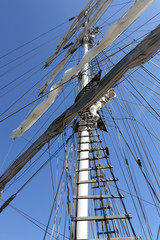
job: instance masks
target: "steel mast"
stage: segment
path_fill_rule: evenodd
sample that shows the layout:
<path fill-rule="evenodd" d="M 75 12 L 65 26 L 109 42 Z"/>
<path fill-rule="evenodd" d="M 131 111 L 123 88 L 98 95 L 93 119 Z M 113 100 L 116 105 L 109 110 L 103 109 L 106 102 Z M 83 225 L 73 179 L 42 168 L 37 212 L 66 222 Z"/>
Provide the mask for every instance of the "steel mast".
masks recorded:
<path fill-rule="evenodd" d="M 81 115 L 80 119 L 78 131 L 79 141 L 79 148 L 78 165 L 79 165 L 78 172 L 78 180 L 79 182 L 83 181 L 88 181 L 89 173 L 88 171 L 80 171 L 89 167 L 89 132 L 87 128 L 87 124 L 86 119 L 82 119 Z M 77 221 L 76 232 L 76 239 L 88 239 L 88 221 Z M 77 202 L 77 217 L 87 217 L 88 215 L 88 199 L 78 199 Z M 86 63 L 83 69 L 82 78 L 82 90 L 89 82 L 89 65 L 90 64 Z M 88 196 L 88 183 L 84 183 L 86 184 L 78 184 L 78 188 L 77 195 L 78 197 L 83 196 Z M 82 41 L 83 43 L 83 54 L 85 55 L 88 51 L 88 34 L 86 34 Z M 86 22 L 85 22 L 84 26 L 88 23 Z"/>

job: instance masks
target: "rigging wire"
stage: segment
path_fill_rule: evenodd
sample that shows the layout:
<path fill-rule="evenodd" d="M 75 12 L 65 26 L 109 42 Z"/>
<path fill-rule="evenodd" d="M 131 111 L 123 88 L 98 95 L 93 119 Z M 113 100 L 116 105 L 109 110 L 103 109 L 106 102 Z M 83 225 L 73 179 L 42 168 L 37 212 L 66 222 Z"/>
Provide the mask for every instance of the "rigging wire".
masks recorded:
<path fill-rule="evenodd" d="M 25 95 L 26 95 L 26 93 L 30 91 L 32 88 L 31 88 L 26 92 L 17 100 L 13 103 L 12 104 L 10 107 L 5 110 L 5 112 L 4 111 L 0 116 L 2 116 L 7 110 L 8 111 L 11 106 L 12 106 L 17 102 Z M 38 100 L 40 100 L 38 99 L 48 94 L 47 92 L 46 94 L 44 94 L 32 102 L 28 104 L 30 105 L 31 104 Z M 51 70 L 50 69 L 49 73 L 47 73 L 44 77 L 43 76 L 41 80 L 53 71 Z M 22 108 L 18 110 L 18 112 L 22 110 L 24 108 L 28 106 L 28 105 L 26 106 L 25 106 Z M 71 80 L 74 79 L 74 75 L 71 79 L 66 82 L 66 83 Z M 37 82 L 38 83 L 33 86 L 35 86 L 39 83 Z M 62 85 L 66 85 L 64 84 L 62 83 Z M 15 113 L 11 114 L 11 117 L 13 114 Z M 54 89 L 53 90 L 54 92 Z"/>
<path fill-rule="evenodd" d="M 28 61 L 32 58 L 36 56 L 44 50 L 46 49 L 54 43 L 54 42 L 50 44 L 44 48 L 33 54 L 19 63 L 12 67 L 8 70 L 0 75 L 0 77 L 3 77 L 4 76 L 13 70 L 22 65 Z M 62 50 L 56 57 L 56 58 L 64 52 Z"/>
<path fill-rule="evenodd" d="M 148 184 L 148 185 L 152 191 L 155 197 L 160 204 L 160 200 L 152 185 L 149 181 L 146 175 L 143 170 L 138 164 L 137 162 L 137 164 L 139 167 L 145 179 Z M 129 145 L 126 141 L 126 140 L 123 135 L 121 131 L 118 126 L 114 120 L 114 118 L 112 115 L 113 120 L 118 131 L 122 137 L 126 144 L 126 145 L 131 153 L 134 159 L 136 160 L 136 158 L 132 150 Z"/>
<path fill-rule="evenodd" d="M 103 20 L 103 24 L 107 22 L 107 23 L 106 25 L 100 25 L 101 28 L 105 27 L 107 25 L 107 26 L 110 25 L 112 25 L 108 23 L 108 21 L 110 19 L 117 14 L 117 11 L 109 17 L 104 21 Z M 118 10 L 119 13 L 123 8 L 124 10 L 124 6 L 125 7 L 131 2 L 133 1 L 129 1 L 127 3 L 119 4 L 120 5 L 124 5 L 119 9 Z M 115 21 L 117 21 L 116 19 Z M 117 4 L 117 6 L 118 6 L 118 5 Z"/>
<path fill-rule="evenodd" d="M 45 240 L 48 229 L 52 214 L 56 201 L 57 195 L 59 191 L 63 177 L 63 175 L 65 168 L 65 164 L 64 164 L 60 178 L 60 179 L 57 190 L 55 196 L 52 207 L 50 213 L 48 221 L 45 232 L 43 239 L 44 240 Z"/>
<path fill-rule="evenodd" d="M 12 141 L 8 150 L 4 158 L 0 167 L 0 171 L 1 171 L 8 157 L 9 153 L 10 153 L 13 146 L 13 141 Z"/>
<path fill-rule="evenodd" d="M 136 100 L 138 100 L 147 110 L 150 114 L 154 116 L 156 120 L 159 120 L 156 115 L 152 114 L 154 113 L 152 112 L 151 111 L 148 107 L 146 108 L 146 107 L 138 97 L 131 91 L 130 91 L 128 87 L 122 83 L 125 87 Z M 140 94 L 136 88 L 134 88 L 134 86 L 132 87 L 136 90 L 137 94 L 138 92 L 140 96 L 142 96 L 142 97 L 151 108 L 154 112 L 156 112 L 157 115 L 159 116 L 159 115 L 156 111 L 156 110 L 153 109 L 153 108 L 147 100 L 141 95 L 143 94 Z M 130 83 L 129 80 L 128 82 Z M 131 83 L 130 85 L 132 85 Z"/>
<path fill-rule="evenodd" d="M 133 133 L 131 131 L 133 138 L 134 139 L 135 139 Z M 139 150 L 138 146 L 136 145 L 137 149 Z M 129 126 L 129 129 L 131 132 L 130 128 Z M 136 156 L 137 158 L 138 160 L 138 156 Z M 141 159 L 143 159 L 142 156 L 141 157 Z M 135 140 L 133 141 L 136 143 Z M 139 154 L 141 155 L 141 153 Z M 147 175 L 149 175 L 148 173 Z M 129 137 L 130 137 L 130 136 L 129 135 Z M 130 140 L 131 140 L 131 139 L 130 138 Z M 135 150 L 134 149 L 134 151 L 135 151 Z M 143 163 L 144 165 L 144 162 Z M 150 189 L 149 188 L 149 190 L 150 190 Z M 152 194 L 151 193 L 151 195 L 152 195 Z M 154 202 L 154 199 L 153 200 Z"/>
<path fill-rule="evenodd" d="M 25 186 L 26 188 L 26 186 L 40 171 L 49 163 L 50 159 L 52 159 L 64 146 L 64 142 L 51 156 L 51 157 L 46 160 L 38 169 L 21 187 L 17 190 L 15 194 L 13 194 L 10 198 L 6 200 L 4 204 L 0 207 L 0 214 L 10 203 L 19 193 L 20 192 L 22 191 Z M 71 138 L 71 137 L 72 136 L 68 137 L 66 141 L 68 142 Z"/>
<path fill-rule="evenodd" d="M 52 185 L 53 197 L 54 195 L 54 181 L 53 174 L 52 163 L 51 159 L 50 160 L 50 167 L 51 181 Z M 50 157 L 51 158 L 50 145 L 50 141 L 49 140 L 48 145 L 49 159 Z"/>
<path fill-rule="evenodd" d="M 59 86 L 62 86 L 66 84 L 63 83 L 57 87 L 54 89 L 49 91 L 49 92 L 42 95 L 37 98 L 24 106 L 21 108 L 10 114 L 1 120 L 0 119 L 0 123 L 12 116 L 14 115 L 25 108 L 29 106 L 40 99 L 47 95 L 51 92 L 52 92 L 58 88 L 59 88 Z M 68 81 L 69 82 L 71 79 L 68 80 Z"/>
<path fill-rule="evenodd" d="M 39 51 L 39 53 L 44 50 L 57 41 L 62 35 L 61 33 L 60 35 L 55 38 L 54 37 L 54 42 L 53 39 L 45 42 L 40 45 L 39 45 L 36 47 L 30 50 L 15 58 L 11 60 L 3 65 L 0 66 L 0 69 L 5 67 L 18 60 L 28 54 L 31 53 L 36 50 L 49 43 L 51 44 L 47 45 L 48 46 L 40 50 L 42 51 Z"/>
<path fill-rule="evenodd" d="M 5 192 L 7 190 L 14 184 L 27 174 L 31 168 L 33 168 L 37 162 L 44 154 L 48 152 L 48 148 L 44 149 L 46 150 L 41 149 L 42 153 L 39 157 L 32 162 L 20 175 L 10 184 L 5 188 L 3 192 Z M 51 146 L 53 145 L 58 138 L 58 135 L 51 144 Z M 64 161 L 60 159 L 58 159 L 61 161 Z M 51 155 L 50 160 L 52 157 Z M 23 151 L 22 149 L 21 153 Z M 18 157 L 20 154 L 19 152 L 19 154 Z"/>
<path fill-rule="evenodd" d="M 136 179 L 134 176 L 135 180 L 133 180 L 133 177 L 129 168 L 130 164 L 131 166 L 131 160 L 129 165 L 127 160 L 128 173 L 130 177 L 132 184 L 137 195 L 138 197 L 138 193 L 137 191 L 138 187 L 135 186 L 136 180 Z M 142 206 L 141 202 L 139 202 L 141 210 L 142 210 L 143 215 L 145 222 L 146 222 L 149 234 L 150 234 L 150 231 L 148 227 L 149 227 L 147 219 L 146 220 L 146 215 Z M 121 148 L 123 152 L 122 153 L 122 159 L 125 159 L 123 158 L 127 159 L 126 156 L 126 155 L 123 149 L 121 139 L 120 141 L 120 137 L 119 135 L 120 147 L 118 148 Z M 132 170 L 133 174 L 134 173 L 133 171 L 133 167 Z M 117 124 L 116 127 L 117 129 Z M 122 133 L 123 135 L 123 132 Z"/>
<path fill-rule="evenodd" d="M 72 21 L 70 20 L 72 18 L 70 18 L 70 19 L 56 26 L 57 27 L 54 27 L 46 32 L 43 33 L 39 35 L 33 39 L 23 44 L 16 48 L 1 56 L 0 55 L 0 59 L 1 59 L 18 50 L 29 44 L 45 35 L 50 32 L 57 29 L 58 28 L 62 26 L 68 22 L 68 21 Z"/>
<path fill-rule="evenodd" d="M 34 72 L 26 78 L 24 79 L 19 83 L 4 93 L 5 94 L 0 95 L 0 98 L 4 97 L 4 96 L 10 92 L 23 83 L 27 80 L 32 77 L 39 72 L 42 68 L 43 67 L 40 68 Z M 3 112 L 0 116 L 2 116 L 8 109 L 7 110 Z M 9 108 L 13 106 L 15 104 L 12 104 Z M 29 89 L 32 89 L 35 85 L 31 88 Z M 27 93 L 26 91 L 25 95 Z M 18 98 L 17 102 L 19 100 Z"/>
<path fill-rule="evenodd" d="M 33 67 L 18 77 L 17 77 L 13 80 L 7 84 L 0 88 L 0 91 L 6 88 L 14 82 L 15 82 L 19 79 L 25 75 L 29 73 L 33 70 L 40 66 L 43 62 L 42 62 L 37 65 Z"/>
<path fill-rule="evenodd" d="M 17 179 L 6 188 L 8 189 L 13 183 L 17 182 L 17 180 L 21 179 L 22 175 L 23 176 L 28 172 L 32 165 L 34 166 L 34 162 L 35 164 L 37 160 L 35 160 L 21 175 L 17 178 L 15 178 Z M 58 107 L 57 105 L 57 107 L 52 113 L 41 127 L 42 128 L 47 122 L 59 107 L 61 104 L 61 102 Z M 37 135 L 38 132 L 39 134 L 39 129 L 34 135 L 31 140 Z M 43 149 L 41 149 L 44 153 L 48 150 L 47 149 L 43 151 Z M 28 144 L 23 148 L 23 150 L 21 152 L 26 148 Z M 68 97 L 71 93 L 70 91 L 67 96 Z M 53 144 L 58 137 L 57 137 L 52 144 Z M 61 96 L 59 95 L 57 98 L 58 98 Z M 30 141 L 26 140 L 28 141 L 28 143 L 32 141 Z M 19 155 L 17 157 L 21 154 L 19 152 Z M 42 157 L 42 156 L 43 155 L 39 156 Z"/>
<path fill-rule="evenodd" d="M 35 225 L 42 230 L 45 231 L 45 230 L 44 228 L 39 225 L 41 225 L 45 227 L 47 226 L 43 223 L 39 221 L 27 214 L 20 210 L 14 206 L 10 204 L 9 205 L 10 207 L 22 216 Z M 58 234 L 64 237 L 64 238 L 69 239 L 68 237 L 61 233 Z M 0 200 L 4 202 L 6 201 L 1 198 Z M 51 235 L 48 231 L 47 234 Z M 51 230 L 52 230 L 50 227 L 48 228 Z M 57 238 L 54 238 L 58 240 L 58 236 Z"/>
<path fill-rule="evenodd" d="M 141 133 L 140 130 L 137 125 L 136 127 L 134 122 L 132 122 L 133 126 L 139 140 L 143 150 L 149 163 L 151 169 L 157 183 L 159 187 L 160 187 L 159 183 L 154 171 L 151 163 L 148 156 L 144 146 L 142 142 L 143 139 L 144 144 L 145 142 L 145 141 L 142 134 L 140 135 L 142 135 L 142 139 L 141 141 L 139 133 Z M 125 103 L 124 102 L 126 108 L 127 110 L 127 114 L 128 112 L 129 116 L 132 116 L 133 114 L 129 106 L 127 108 Z M 142 161 L 143 159 L 143 157 L 141 156 Z M 143 160 L 143 164 L 145 165 L 144 162 Z M 120 92 L 121 96 L 122 98 L 122 95 Z M 141 155 L 140 150 L 139 153 Z M 148 172 L 147 175 L 149 176 Z M 138 145 L 137 148 L 138 150 Z M 129 112 L 130 110 L 130 114 Z"/>
<path fill-rule="evenodd" d="M 156 139 L 160 141 L 159 138 L 158 138 L 152 134 L 153 133 L 149 131 L 144 124 L 142 120 L 142 123 L 140 122 L 136 119 L 133 119 L 140 124 L 147 132 L 151 139 L 158 153 L 159 153 L 158 149 L 155 144 L 151 137 L 151 135 L 155 137 Z M 157 168 L 155 162 L 154 164 L 154 160 L 153 163 L 156 169 L 158 174 L 160 175 Z M 121 104 L 115 100 L 117 104 L 119 104 L 121 108 L 123 108 Z M 139 114 L 136 109 L 135 109 L 138 114 Z M 152 161 L 153 159 L 151 155 Z M 117 118 L 114 119 L 117 120 Z M 129 119 L 131 120 L 130 117 Z M 126 117 L 125 119 L 127 119 Z"/>
<path fill-rule="evenodd" d="M 111 141 L 116 155 L 120 165 L 121 170 L 123 174 L 127 187 L 130 195 L 132 199 L 133 205 L 134 203 L 134 208 L 135 208 L 138 219 L 141 227 L 146 239 L 147 239 L 144 228 L 144 224 L 142 224 L 141 216 L 140 216 L 137 206 L 137 204 L 136 204 L 131 192 L 130 186 L 128 180 L 124 171 L 124 168 L 122 167 L 121 160 L 120 162 L 118 151 L 117 153 L 118 148 L 120 148 L 119 144 L 117 142 L 117 138 L 116 138 L 114 133 L 112 129 L 112 133 L 109 132 L 111 131 L 108 132 L 110 136 Z M 136 195 L 137 199 L 141 200 L 140 199 L 138 196 L 136 191 Z M 123 158 L 123 156 L 121 150 L 120 153 L 122 156 L 122 160 Z M 105 141 L 104 134 L 103 136 L 103 140 Z M 115 146 L 115 142 L 117 143 L 117 147 Z M 114 135 L 114 140 L 113 138 Z"/>

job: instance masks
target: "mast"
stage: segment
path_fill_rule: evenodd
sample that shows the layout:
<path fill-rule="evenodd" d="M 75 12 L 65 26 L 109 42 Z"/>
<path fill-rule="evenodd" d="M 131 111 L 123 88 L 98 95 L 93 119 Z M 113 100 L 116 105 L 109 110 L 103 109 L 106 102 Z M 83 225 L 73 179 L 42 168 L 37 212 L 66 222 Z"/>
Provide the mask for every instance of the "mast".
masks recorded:
<path fill-rule="evenodd" d="M 81 117 L 80 122 L 80 126 L 78 129 L 78 136 L 80 136 L 79 141 L 79 150 L 80 150 L 78 158 L 79 164 L 78 180 L 79 182 L 84 181 L 88 181 L 88 175 L 89 177 L 88 171 L 80 171 L 82 170 L 89 167 L 89 151 L 86 150 L 89 150 L 89 133 L 87 129 L 87 126 L 85 126 L 86 120 L 85 118 L 83 121 Z M 77 224 L 76 239 L 88 239 L 88 221 L 77 221 Z M 87 217 L 88 215 L 88 199 L 78 199 L 77 202 L 77 217 Z M 89 80 L 89 73 L 88 62 L 84 67 L 82 75 L 82 89 L 88 84 Z M 88 183 L 84 183 L 86 184 L 79 184 L 78 187 L 78 197 L 83 196 L 88 196 Z M 86 34 L 86 35 L 83 39 L 83 44 L 84 56 L 88 51 L 88 34 Z M 88 24 L 87 23 L 86 21 L 84 25 Z M 85 159 L 87 160 L 82 160 Z"/>
<path fill-rule="evenodd" d="M 89 239 L 89 221 L 95 221 L 98 232 L 97 233 L 98 239 L 101 235 L 105 239 L 104 237 L 109 237 L 116 236 L 116 238 L 114 237 L 111 239 L 122 239 L 119 236 L 119 232 L 116 221 L 120 221 L 124 219 L 128 221 L 130 225 L 134 235 L 134 237 L 129 237 L 129 231 L 123 239 L 127 240 L 141 240 L 141 238 L 136 236 L 136 235 L 130 221 L 131 215 L 127 213 L 126 209 L 122 200 L 124 196 L 120 194 L 118 187 L 115 185 L 117 188 L 117 195 L 112 192 L 107 182 L 116 182 L 118 178 L 115 178 L 108 161 L 109 151 L 104 148 L 98 136 L 97 127 L 97 120 L 94 122 L 93 117 L 89 109 L 82 111 L 80 114 L 79 112 L 80 118 L 78 130 L 78 142 L 77 167 L 76 171 L 78 172 L 77 181 L 77 189 L 76 196 L 72 197 L 77 200 L 77 210 L 75 215 L 72 219 L 72 221 L 76 221 L 75 235 L 75 239 L 78 240 L 82 239 L 85 240 Z M 90 64 L 86 63 L 83 69 L 82 76 L 82 89 L 84 89 L 89 82 L 89 65 Z M 120 214 L 119 208 L 117 215 L 114 213 L 111 202 L 116 201 L 119 197 L 124 209 L 125 214 Z M 82 41 L 83 43 L 83 55 L 87 54 L 89 46 L 89 34 L 86 34 Z M 89 199 L 93 201 L 94 210 L 95 212 L 90 213 L 89 203 Z M 104 170 L 108 168 L 110 171 L 112 178 L 107 179 Z M 93 195 L 90 195 L 89 187 L 89 183 L 92 183 L 93 181 L 92 190 Z M 104 166 L 100 160 L 101 158 L 106 160 L 108 164 Z M 90 156 L 91 152 L 93 155 L 93 164 L 90 163 Z M 104 155 L 106 150 L 107 155 L 108 156 Z M 94 202 L 96 198 L 98 201 Z M 100 156 L 102 150 L 102 156 Z M 87 23 L 86 21 L 84 27 Z"/>

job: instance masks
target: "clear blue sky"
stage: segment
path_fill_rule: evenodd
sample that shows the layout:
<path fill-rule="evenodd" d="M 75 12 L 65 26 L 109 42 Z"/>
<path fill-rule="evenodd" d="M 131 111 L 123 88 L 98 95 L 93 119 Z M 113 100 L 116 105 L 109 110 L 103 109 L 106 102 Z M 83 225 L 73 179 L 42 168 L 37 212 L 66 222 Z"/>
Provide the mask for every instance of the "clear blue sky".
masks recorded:
<path fill-rule="evenodd" d="M 26 1 L 16 0 L 12 1 L 6 0 L 1 2 L 0 7 L 0 26 L 1 32 L 0 41 L 1 45 L 0 50 L 0 57 L 16 48 L 44 33 L 56 26 L 67 21 L 71 17 L 76 16 L 85 5 L 87 1 L 83 0 L 57 0 L 59 1 L 51 0 L 30 0 Z M 16 114 L 0 123 L 0 175 L 4 171 L 24 148 L 29 141 L 33 142 L 41 133 L 45 131 L 47 127 L 65 108 L 65 103 L 68 107 L 73 98 L 66 103 L 61 100 L 59 98 L 54 106 L 58 108 L 55 114 L 43 127 L 42 125 L 54 110 L 54 108 L 49 109 L 46 115 L 30 130 L 22 138 L 18 139 L 14 142 L 9 138 L 11 131 L 16 128 L 32 108 L 30 107 Z M 46 225 L 48 218 L 52 202 L 52 192 L 48 190 L 51 186 L 50 176 L 48 173 L 50 170 L 48 165 L 16 198 L 11 204 Z M 43 239 L 43 231 L 38 228 L 10 207 L 7 207 L 0 215 L 0 239 L 5 240 L 12 239 L 14 240 Z M 1 77 L 0 84 L 1 88 L 37 64 L 46 60 L 56 48 L 57 41 L 43 53 L 34 57 L 32 60 L 25 63 L 19 67 Z M 0 67 L 12 60 L 48 40 L 53 40 L 64 33 L 69 26 L 68 22 L 64 25 L 45 36 L 32 43 L 1 59 L 0 60 Z M 0 113 L 2 113 L 22 94 L 35 82 L 42 78 L 42 72 L 38 72 L 35 76 L 22 84 L 8 94 L 0 98 Z M 48 152 L 27 175 L 6 191 L 3 195 L 3 199 L 6 199 L 16 192 L 19 187 L 24 183 L 49 156 Z M 153 4 L 142 16 L 136 26 L 143 24 L 149 18 L 159 12 L 160 6 L 159 0 L 155 0 Z M 145 206 L 149 214 L 151 221 L 151 226 L 155 235 L 156 235 L 159 220 L 156 214 L 154 216 L 155 207 L 149 204 Z M 146 25 L 145 33 L 159 24 L 159 16 L 150 24 Z M 2 75 L 16 65 L 10 64 L 0 69 L 0 75 Z M 38 90 L 36 90 L 20 107 L 30 102 L 36 98 Z M 113 162 L 116 166 L 115 172 L 121 176 L 119 172 L 119 164 L 116 165 L 116 158 L 113 153 Z M 56 142 L 51 152 L 53 153 L 58 146 L 62 143 L 63 138 Z M 152 154 L 155 160 L 159 161 L 159 155 L 153 150 Z M 144 199 L 151 201 L 144 189 L 142 193 Z M 157 67 L 148 68 L 158 76 L 158 71 Z M 132 213 L 133 206 L 126 202 L 129 213 Z M 126 191 L 126 185 L 120 182 L 120 188 Z M 155 129 L 159 129 L 158 122 L 152 122 Z M 143 35 L 140 31 L 133 36 Z M 119 12 L 117 12 L 117 17 L 113 18 L 114 22 L 119 16 Z M 142 175 L 139 180 L 145 184 Z M 63 75 L 61 74 L 57 76 L 57 81 Z M 6 112 L 1 118 L 5 117 L 9 112 Z M 139 229 L 137 222 L 134 222 L 135 226 Z M 16 64 L 20 63 L 23 58 L 16 62 Z M 108 16 L 104 15 L 103 18 L 104 21 Z M 59 167 L 62 167 L 62 163 L 60 160 Z M 41 152 L 33 159 L 35 159 L 43 152 Z M 39 133 L 34 137 L 36 130 Z M 102 30 L 105 32 L 108 26 Z M 45 74 L 49 70 L 43 70 Z M 60 153 L 59 158 L 64 157 Z M 121 9 L 118 5 L 116 9 Z M 136 172 L 139 174 L 139 168 Z M 122 0 L 122 3 L 127 2 Z M 125 11 L 125 8 L 120 10 Z M 58 107 L 61 103 L 61 108 Z M 146 140 L 149 141 L 148 137 Z M 111 146 L 112 151 L 114 151 Z M 115 5 L 114 12 L 116 7 Z"/>

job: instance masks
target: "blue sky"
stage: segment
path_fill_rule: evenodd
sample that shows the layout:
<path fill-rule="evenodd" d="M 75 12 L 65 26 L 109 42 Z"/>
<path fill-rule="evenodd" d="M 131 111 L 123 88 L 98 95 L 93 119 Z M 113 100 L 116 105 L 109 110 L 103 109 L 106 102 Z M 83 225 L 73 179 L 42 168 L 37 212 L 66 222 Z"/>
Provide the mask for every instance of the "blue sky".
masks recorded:
<path fill-rule="evenodd" d="M 60 24 L 65 22 L 70 18 L 77 15 L 85 5 L 87 1 L 83 0 L 73 1 L 75 0 L 61 0 L 57 1 L 53 0 L 33 0 L 23 1 L 19 0 L 11 1 L 7 0 L 0 3 L 0 21 L 1 35 L 0 39 L 1 45 L 0 52 L 0 56 L 2 56 Z M 2 122 L 0 128 L 0 150 L 2 169 L 0 169 L 1 174 L 6 168 L 26 146 L 27 141 L 33 142 L 47 127 L 54 119 L 62 113 L 65 108 L 65 104 L 69 107 L 70 101 L 73 102 L 73 96 L 65 103 L 59 98 L 54 106 L 58 108 L 55 115 L 43 126 L 42 125 L 48 116 L 50 116 L 54 110 L 54 108 L 49 109 L 46 116 L 43 116 L 35 126 L 25 134 L 22 138 L 18 139 L 13 143 L 9 136 L 12 130 L 15 129 L 28 113 L 32 107 L 23 110 Z M 52 192 L 48 190 L 51 186 L 49 171 L 49 166 L 47 166 L 17 197 L 13 202 L 14 206 L 37 219 L 45 224 L 47 223 L 49 213 L 52 202 Z M 0 239 L 7 240 L 12 238 L 16 240 L 23 239 L 42 239 L 44 233 L 16 212 L 12 208 L 8 207 L 0 216 Z M 3 86 L 25 72 L 25 69 L 29 69 L 41 62 L 45 62 L 48 57 L 52 54 L 56 47 L 58 40 L 52 46 L 43 53 L 34 57 L 32 61 L 29 61 L 5 75 L 1 77 L 1 86 Z M 70 23 L 66 23 L 47 35 L 7 56 L 4 58 L 0 59 L 0 66 L 14 59 L 18 56 L 44 42 L 44 41 L 53 40 L 59 35 L 63 35 L 66 29 L 68 29 Z M 12 91 L 1 99 L 0 110 L 2 112 L 13 103 L 14 99 L 16 99 L 27 89 L 35 82 L 42 77 L 40 72 L 31 79 Z M 5 200 L 16 191 L 41 165 L 49 155 L 47 152 L 42 159 L 34 166 L 29 175 L 27 175 L 14 186 L 13 186 L 2 196 Z M 153 4 L 142 16 L 137 24 L 141 24 L 159 11 L 160 7 L 160 2 L 156 0 Z M 148 217 L 153 218 L 153 223 L 152 227 L 156 235 L 158 218 L 155 220 L 153 215 L 155 207 L 150 205 L 146 205 L 146 210 L 150 212 Z M 146 31 L 154 28 L 158 24 L 157 17 L 156 21 L 146 27 Z M 1 69 L 0 74 L 2 74 L 15 65 L 10 64 Z M 26 100 L 26 104 L 36 98 L 38 90 Z M 62 143 L 63 136 L 56 143 L 51 151 L 53 153 L 57 147 Z M 151 70 L 158 76 L 158 68 L 152 66 Z M 150 201 L 144 189 L 143 196 L 146 200 Z M 153 152 L 154 158 L 158 161 L 158 155 Z M 56 80 L 61 79 L 62 73 L 57 76 Z M 33 137 L 35 131 L 39 131 L 37 136 Z M 119 174 L 119 166 L 117 165 L 116 173 Z M 157 121 L 155 121 L 155 129 L 158 129 Z M 62 162 L 60 161 L 58 168 L 62 168 Z M 33 161 L 39 157 L 42 152 L 40 152 Z M 115 156 L 113 154 L 113 161 L 116 164 Z M 121 181 L 120 188 L 125 187 Z M 59 158 L 63 158 L 63 154 L 60 153 Z M 143 178 L 140 176 L 141 181 L 145 184 Z M 102 30 L 107 31 L 109 26 Z M 108 16 L 102 16 L 104 20 Z M 131 205 L 127 203 L 128 209 Z M 67 88 L 65 94 L 69 92 Z M 133 36 L 139 35 L 139 32 Z M 57 58 L 55 65 L 59 60 Z M 48 69 L 43 72 L 47 73 Z M 115 6 L 113 11 L 115 11 Z M 20 105 L 24 106 L 25 104 Z"/>

